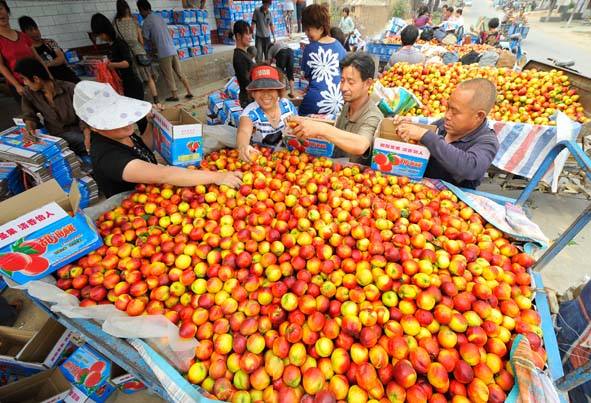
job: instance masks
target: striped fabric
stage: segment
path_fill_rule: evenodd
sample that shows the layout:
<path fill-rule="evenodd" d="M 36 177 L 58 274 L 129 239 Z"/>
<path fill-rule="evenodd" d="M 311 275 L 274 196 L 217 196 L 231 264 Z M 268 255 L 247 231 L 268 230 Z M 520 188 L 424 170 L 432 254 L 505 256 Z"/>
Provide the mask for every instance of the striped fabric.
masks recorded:
<path fill-rule="evenodd" d="M 545 157 L 558 142 L 564 140 L 575 141 L 582 126 L 572 120 L 559 111 L 556 118 L 556 126 L 544 126 L 521 123 L 489 121 L 489 125 L 497 134 L 500 147 L 492 164 L 502 170 L 518 175 L 531 178 L 539 167 Z M 558 179 L 569 153 L 565 150 L 557 158 L 544 179 L 547 183 L 551 183 L 553 192 L 557 190 Z M 418 123 L 429 123 L 437 119 L 424 117 L 416 117 L 412 120 Z"/>
<path fill-rule="evenodd" d="M 280 98 L 279 103 L 281 114 L 281 121 L 277 127 L 273 127 L 271 123 L 264 112 L 260 107 L 256 101 L 249 104 L 242 113 L 241 117 L 247 117 L 252 121 L 254 128 L 254 132 L 251 141 L 255 143 L 261 143 L 264 138 L 275 133 L 284 131 L 285 127 L 285 122 L 288 117 L 293 115 L 297 115 L 297 111 L 292 102 L 285 98 Z"/>

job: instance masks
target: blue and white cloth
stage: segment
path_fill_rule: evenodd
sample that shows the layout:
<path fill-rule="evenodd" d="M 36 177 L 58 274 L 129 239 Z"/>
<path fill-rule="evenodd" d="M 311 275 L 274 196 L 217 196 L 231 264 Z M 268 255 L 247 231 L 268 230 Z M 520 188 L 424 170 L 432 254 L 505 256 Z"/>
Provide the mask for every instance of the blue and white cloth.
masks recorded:
<path fill-rule="evenodd" d="M 286 121 L 288 117 L 298 115 L 296 108 L 291 101 L 285 98 L 278 99 L 281 113 L 281 118 L 278 126 L 274 127 L 271 123 L 262 109 L 256 101 L 249 104 L 242 112 L 241 117 L 247 117 L 251 120 L 254 127 L 254 131 L 250 142 L 257 143 L 262 143 L 264 138 L 279 132 L 283 133 L 286 128 Z"/>
<path fill-rule="evenodd" d="M 303 53 L 301 68 L 304 75 L 310 84 L 299 108 L 300 115 L 304 116 L 312 114 L 316 114 L 338 116 L 341 110 L 343 104 L 343 100 L 339 85 L 341 77 L 340 62 L 346 55 L 346 51 L 340 42 L 336 41 L 326 44 L 325 43 L 313 42 L 306 46 Z"/>

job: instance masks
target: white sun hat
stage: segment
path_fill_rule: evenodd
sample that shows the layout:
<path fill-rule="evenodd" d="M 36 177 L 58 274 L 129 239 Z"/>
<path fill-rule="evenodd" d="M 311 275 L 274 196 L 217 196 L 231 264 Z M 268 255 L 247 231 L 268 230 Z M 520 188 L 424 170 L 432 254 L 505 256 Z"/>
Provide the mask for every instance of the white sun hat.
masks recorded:
<path fill-rule="evenodd" d="M 91 81 L 81 81 L 75 87 L 73 101 L 73 106 L 78 117 L 92 128 L 102 130 L 111 130 L 125 127 L 138 121 L 147 115 L 153 107 L 150 103 L 119 95 L 109 84 L 102 83 Z"/>

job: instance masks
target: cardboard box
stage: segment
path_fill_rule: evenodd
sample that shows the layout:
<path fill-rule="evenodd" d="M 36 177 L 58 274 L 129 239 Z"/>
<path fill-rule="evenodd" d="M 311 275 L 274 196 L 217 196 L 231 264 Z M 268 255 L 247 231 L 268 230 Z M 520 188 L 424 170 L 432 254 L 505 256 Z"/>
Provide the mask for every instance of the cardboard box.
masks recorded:
<path fill-rule="evenodd" d="M 371 168 L 389 174 L 399 176 L 406 176 L 414 180 L 420 180 L 423 176 L 428 164 L 430 153 L 428 149 L 421 145 L 406 143 L 400 140 L 396 133 L 397 126 L 392 119 L 384 118 L 377 129 L 372 153 Z M 436 126 L 429 125 L 418 125 L 434 131 Z"/>
<path fill-rule="evenodd" d="M 1 272 L 19 284 L 23 284 L 29 281 L 42 278 L 71 262 L 100 247 L 103 243 L 91 219 L 79 209 L 80 195 L 77 182 L 73 183 L 68 196 L 55 180 L 51 180 L 0 203 L 0 259 L 4 259 Z"/>
<path fill-rule="evenodd" d="M 77 402 L 75 403 L 92 402 L 101 403 L 106 401 L 111 394 L 116 390 L 116 386 L 111 383 L 111 380 L 124 374 L 123 370 L 87 344 L 84 344 L 75 351 L 60 367 L 63 376 L 70 382 L 72 387 L 64 402 Z"/>
<path fill-rule="evenodd" d="M 0 327 L 0 386 L 32 375 L 61 364 L 61 361 L 75 349 L 72 339 L 72 333 L 53 319 L 49 319 L 38 332 L 29 331 L 7 327 Z"/>
<path fill-rule="evenodd" d="M 202 123 L 189 113 L 179 108 L 168 108 L 161 111 L 155 111 L 154 116 L 155 127 L 154 138 L 155 149 L 162 155 L 169 164 L 177 166 L 186 166 L 199 164 L 203 157 L 203 148 Z"/>
<path fill-rule="evenodd" d="M 284 145 L 289 151 L 296 150 L 315 156 L 322 157 L 330 157 L 334 154 L 335 145 L 325 140 L 312 138 L 313 139 L 303 140 L 299 139 L 287 132 L 283 137 Z M 304 119 L 316 121 L 333 125 L 336 123 L 331 120 L 309 117 L 300 117 L 300 119 Z"/>
<path fill-rule="evenodd" d="M 53 403 L 62 402 L 64 398 L 68 395 L 71 385 L 58 368 L 47 370 L 0 387 L 0 401 L 4 403 Z"/>
<path fill-rule="evenodd" d="M 127 394 L 132 394 L 142 390 L 146 389 L 146 386 L 134 376 L 130 374 L 125 374 L 111 379 L 111 383 L 113 383 L 122 393 Z"/>

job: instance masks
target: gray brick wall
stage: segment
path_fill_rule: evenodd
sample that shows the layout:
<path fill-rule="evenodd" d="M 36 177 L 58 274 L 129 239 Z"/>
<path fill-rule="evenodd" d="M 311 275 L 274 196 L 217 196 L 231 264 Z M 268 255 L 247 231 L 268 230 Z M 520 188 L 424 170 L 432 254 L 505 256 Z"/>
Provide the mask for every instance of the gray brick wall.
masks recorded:
<path fill-rule="evenodd" d="M 46 0 L 7 0 L 11 11 L 11 27 L 18 29 L 17 19 L 23 15 L 27 15 L 35 19 L 44 37 L 56 40 L 62 49 L 67 49 L 91 44 L 87 34 L 90 30 L 90 19 L 93 13 L 101 12 L 109 18 L 114 17 L 116 0 L 56 0 L 52 1 Z M 153 10 L 166 9 L 182 9 L 182 0 L 150 0 Z M 213 1 L 207 0 L 208 18 L 210 26 L 215 30 L 215 20 L 213 10 Z M 133 12 L 137 11 L 135 0 L 127 0 Z"/>

